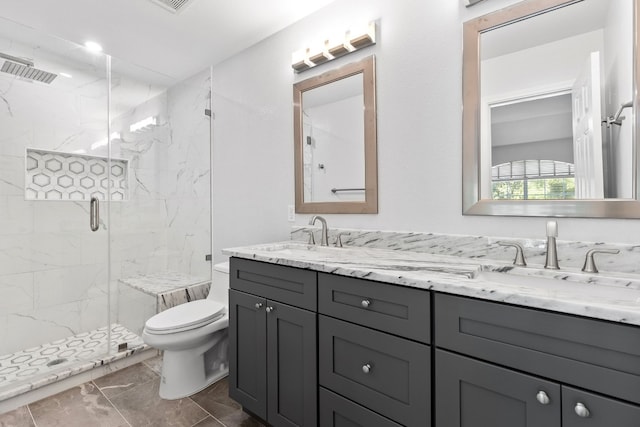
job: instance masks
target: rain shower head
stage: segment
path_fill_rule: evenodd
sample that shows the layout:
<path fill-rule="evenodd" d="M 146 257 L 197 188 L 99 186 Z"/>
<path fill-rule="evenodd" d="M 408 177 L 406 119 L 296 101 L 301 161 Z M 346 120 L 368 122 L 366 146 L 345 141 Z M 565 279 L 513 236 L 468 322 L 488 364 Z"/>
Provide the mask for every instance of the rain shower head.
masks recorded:
<path fill-rule="evenodd" d="M 35 68 L 33 62 L 23 59 L 0 53 L 0 58 L 6 59 L 0 70 L 0 71 L 20 77 L 31 80 L 49 84 L 58 76 L 56 74 Z"/>

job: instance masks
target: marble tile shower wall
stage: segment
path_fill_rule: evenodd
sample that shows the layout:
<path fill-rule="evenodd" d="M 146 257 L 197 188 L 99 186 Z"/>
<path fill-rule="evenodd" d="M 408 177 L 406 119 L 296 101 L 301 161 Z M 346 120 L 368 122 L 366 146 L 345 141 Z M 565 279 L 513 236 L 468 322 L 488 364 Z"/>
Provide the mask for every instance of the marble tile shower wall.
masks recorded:
<path fill-rule="evenodd" d="M 98 81 L 72 92 L 59 90 L 52 85 L 26 84 L 0 76 L 0 92 L 4 102 L 0 102 L 0 329 L 0 354 L 8 353 L 107 325 L 107 237 L 105 223 L 107 213 L 103 208 L 101 230 L 93 234 L 88 227 L 88 202 L 25 200 L 25 151 L 27 147 L 43 150 L 70 152 L 77 148 L 77 141 L 98 141 L 106 134 L 105 111 L 99 118 L 88 115 L 87 111 L 97 110 L 106 97 L 106 81 Z M 112 290 L 117 290 L 117 279 L 129 275 L 170 270 L 209 277 L 209 264 L 203 257 L 210 251 L 209 210 L 209 122 L 203 111 L 209 106 L 209 70 L 171 88 L 165 93 L 117 119 L 124 128 L 127 119 L 138 120 L 144 109 L 154 109 L 161 118 L 160 125 L 146 133 L 134 134 L 123 132 L 119 145 L 113 147 L 112 156 L 129 159 L 130 167 L 130 201 L 111 203 Z M 112 292 L 112 323 L 127 313 L 117 313 L 117 292 Z"/>

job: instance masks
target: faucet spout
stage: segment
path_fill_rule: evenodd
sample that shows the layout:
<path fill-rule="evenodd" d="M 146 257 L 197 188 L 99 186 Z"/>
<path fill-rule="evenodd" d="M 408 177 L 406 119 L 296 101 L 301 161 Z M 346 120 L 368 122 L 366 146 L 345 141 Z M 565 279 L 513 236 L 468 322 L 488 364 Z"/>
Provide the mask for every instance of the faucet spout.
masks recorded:
<path fill-rule="evenodd" d="M 314 225 L 317 219 L 321 222 L 322 227 L 321 242 L 321 246 L 328 246 L 328 229 L 326 220 L 321 216 L 317 215 L 315 215 L 309 220 L 309 225 Z"/>
<path fill-rule="evenodd" d="M 556 221 L 547 221 L 547 248 L 546 259 L 544 268 L 557 270 L 559 269 L 557 253 L 556 238 L 558 235 L 558 229 Z"/>

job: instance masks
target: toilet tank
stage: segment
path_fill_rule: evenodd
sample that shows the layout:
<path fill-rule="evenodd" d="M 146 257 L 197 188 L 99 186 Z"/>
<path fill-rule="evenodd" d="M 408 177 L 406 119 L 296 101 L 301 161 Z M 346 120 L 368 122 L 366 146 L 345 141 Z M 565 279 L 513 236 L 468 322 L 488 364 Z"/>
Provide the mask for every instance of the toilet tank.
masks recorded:
<path fill-rule="evenodd" d="M 207 298 L 216 301 L 221 302 L 228 306 L 229 275 L 229 262 L 214 264 L 213 269 L 212 284 Z"/>

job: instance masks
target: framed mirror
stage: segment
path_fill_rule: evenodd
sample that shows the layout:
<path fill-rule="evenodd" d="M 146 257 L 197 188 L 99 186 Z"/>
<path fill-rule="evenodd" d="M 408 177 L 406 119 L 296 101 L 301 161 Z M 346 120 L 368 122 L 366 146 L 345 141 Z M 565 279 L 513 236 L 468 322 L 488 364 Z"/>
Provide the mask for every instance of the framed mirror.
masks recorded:
<path fill-rule="evenodd" d="M 297 213 L 377 213 L 377 154 L 375 80 L 375 57 L 371 56 L 294 84 L 294 145 L 295 167 L 295 209 Z"/>
<path fill-rule="evenodd" d="M 640 218 L 637 131 L 640 119 L 637 113 L 639 73 L 637 47 L 638 0 L 525 0 L 505 9 L 465 22 L 463 29 L 464 46 L 463 65 L 463 215 L 477 215 Z"/>

